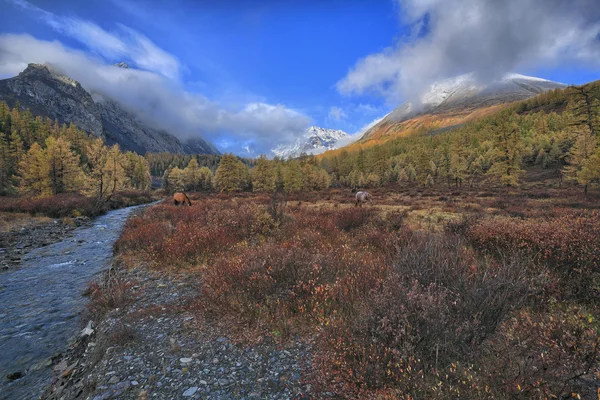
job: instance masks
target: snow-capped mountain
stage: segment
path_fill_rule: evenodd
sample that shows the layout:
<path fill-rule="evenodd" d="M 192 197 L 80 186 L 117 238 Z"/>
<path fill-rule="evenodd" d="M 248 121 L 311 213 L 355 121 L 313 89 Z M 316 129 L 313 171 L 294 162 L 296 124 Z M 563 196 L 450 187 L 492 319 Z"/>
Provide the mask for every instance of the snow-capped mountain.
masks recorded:
<path fill-rule="evenodd" d="M 419 105 L 415 105 L 409 102 L 403 104 L 384 117 L 382 121 L 365 133 L 362 139 L 367 138 L 380 129 L 380 125 L 402 122 L 423 114 L 432 114 L 452 113 L 456 111 L 473 110 L 494 105 L 527 99 L 543 92 L 568 86 L 564 84 L 540 78 L 513 73 L 505 74 L 501 79 L 488 83 L 479 83 L 473 74 L 467 74 L 444 80 L 431 84 L 428 91 L 421 96 Z"/>
<path fill-rule="evenodd" d="M 448 79 L 431 84 L 429 91 L 421 96 L 421 107 L 416 107 L 409 102 L 403 104 L 388 115 L 385 120 L 402 121 L 422 113 L 437 113 L 449 111 L 453 109 L 469 107 L 474 108 L 515 101 L 523 100 L 543 92 L 557 88 L 565 88 L 566 84 L 514 73 L 510 73 L 495 82 L 485 84 L 478 82 L 473 74 L 467 74 Z"/>
<path fill-rule="evenodd" d="M 275 156 L 286 158 L 291 157 L 296 157 L 303 153 L 312 154 L 318 154 L 327 150 L 335 149 L 337 144 L 341 139 L 345 139 L 351 137 L 347 133 L 341 130 L 327 129 L 315 126 L 312 126 L 306 130 L 307 131 L 291 145 L 279 146 L 273 149 L 272 151 Z"/>

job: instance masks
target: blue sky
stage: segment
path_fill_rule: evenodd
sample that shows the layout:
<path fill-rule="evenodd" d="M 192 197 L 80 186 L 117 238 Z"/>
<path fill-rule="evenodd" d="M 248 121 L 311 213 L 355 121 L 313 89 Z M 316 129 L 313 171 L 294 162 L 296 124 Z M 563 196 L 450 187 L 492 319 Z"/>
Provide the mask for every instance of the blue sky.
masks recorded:
<path fill-rule="evenodd" d="M 190 1 L 79 0 L 0 0 L 0 42 L 0 76 L 14 75 L 25 61 L 54 63 L 77 79 L 101 92 L 98 76 L 106 77 L 108 72 L 102 67 L 124 60 L 136 70 L 145 71 L 134 77 L 146 84 L 134 87 L 132 71 L 125 77 L 110 77 L 110 95 L 123 96 L 132 108 L 156 119 L 156 103 L 170 99 L 172 104 L 165 105 L 164 127 L 188 137 L 200 133 L 224 151 L 255 155 L 292 140 L 311 124 L 356 133 L 367 124 L 384 115 L 405 100 L 419 95 L 435 80 L 474 71 L 488 80 L 502 73 L 514 71 L 569 83 L 581 83 L 600 78 L 598 64 L 600 28 L 593 20 L 600 15 L 595 1 L 577 0 L 571 3 L 553 0 L 506 1 L 523 10 L 524 17 L 513 20 L 514 10 L 484 6 L 476 0 L 408 0 L 404 1 L 314 0 L 247 1 L 219 0 Z M 129 92 L 119 91 L 116 79 L 127 79 Z M 493 14 L 502 22 L 496 26 L 485 19 Z M 148 93 L 149 81 L 161 91 Z M 458 10 L 473 14 L 469 23 Z M 97 68 L 97 75 L 86 75 L 91 67 Z M 533 36 L 533 40 L 521 40 L 521 36 Z"/>

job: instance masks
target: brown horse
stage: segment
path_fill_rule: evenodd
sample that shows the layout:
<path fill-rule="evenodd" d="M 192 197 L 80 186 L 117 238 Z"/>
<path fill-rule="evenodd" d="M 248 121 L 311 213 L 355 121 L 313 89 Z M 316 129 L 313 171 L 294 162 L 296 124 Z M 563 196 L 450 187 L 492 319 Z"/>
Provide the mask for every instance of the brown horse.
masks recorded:
<path fill-rule="evenodd" d="M 185 205 L 186 203 L 187 202 L 190 207 L 192 205 L 190 200 L 186 194 L 184 193 L 178 192 L 173 195 L 174 203 L 176 206 L 179 205 Z"/>
<path fill-rule="evenodd" d="M 355 206 L 362 206 L 362 204 L 366 202 L 371 200 L 371 194 L 365 191 L 357 191 L 355 197 L 356 199 Z"/>

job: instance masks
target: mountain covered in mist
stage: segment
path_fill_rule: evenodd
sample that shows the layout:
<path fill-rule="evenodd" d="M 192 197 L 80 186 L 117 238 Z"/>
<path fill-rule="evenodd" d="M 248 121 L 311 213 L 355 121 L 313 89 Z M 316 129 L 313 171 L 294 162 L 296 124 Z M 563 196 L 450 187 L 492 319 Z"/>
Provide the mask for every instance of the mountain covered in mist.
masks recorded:
<path fill-rule="evenodd" d="M 169 132 L 152 127 L 139 118 L 132 112 L 125 109 L 119 102 L 100 93 L 91 93 L 82 87 L 80 83 L 68 77 L 59 74 L 48 65 L 30 64 L 27 68 L 16 77 L 0 80 L 0 100 L 5 100 L 12 108 L 18 102 L 22 108 L 29 108 L 34 115 L 51 118 L 67 124 L 72 123 L 90 134 L 101 137 L 109 145 L 118 143 L 122 149 L 134 151 L 140 154 L 148 152 L 164 152 L 198 154 L 219 154 L 218 150 L 199 137 L 191 140 L 181 141 Z M 127 64 L 121 63 L 114 67 L 128 68 Z"/>
<path fill-rule="evenodd" d="M 543 92 L 559 88 L 566 88 L 565 84 L 534 77 L 511 73 L 496 81 L 487 84 L 479 83 L 471 73 L 438 82 L 432 84 L 427 92 L 420 98 L 421 104 L 417 105 L 407 102 L 398 107 L 365 133 L 360 140 L 364 141 L 379 136 L 400 133 L 397 125 L 412 120 L 419 120 L 421 126 L 425 125 L 423 119 L 432 122 L 437 116 L 437 128 L 448 128 L 454 125 L 459 125 L 464 122 L 462 117 L 469 118 L 474 112 L 483 110 L 498 105 L 527 99 Z M 411 124 L 407 123 L 402 126 L 412 128 Z"/>
<path fill-rule="evenodd" d="M 279 157 L 285 158 L 292 157 L 297 157 L 303 153 L 312 154 L 316 154 L 339 147 L 339 141 L 351 137 L 347 133 L 341 130 L 328 129 L 315 126 L 311 126 L 306 130 L 304 134 L 300 137 L 291 145 L 279 146 L 273 149 L 272 150 L 273 154 Z"/>

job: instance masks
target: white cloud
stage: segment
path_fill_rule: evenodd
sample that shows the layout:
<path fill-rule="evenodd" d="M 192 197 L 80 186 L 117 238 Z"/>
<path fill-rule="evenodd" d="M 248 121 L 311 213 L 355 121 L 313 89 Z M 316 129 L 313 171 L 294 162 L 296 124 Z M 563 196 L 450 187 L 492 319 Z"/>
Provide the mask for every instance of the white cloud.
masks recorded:
<path fill-rule="evenodd" d="M 411 33 L 393 46 L 381 52 L 369 55 L 358 61 L 345 77 L 337 83 L 338 92 L 345 94 L 375 93 L 393 102 L 418 99 L 431 83 L 438 80 L 470 72 L 483 81 L 495 79 L 508 72 L 539 67 L 575 65 L 593 68 L 600 66 L 600 3 L 595 0 L 398 0 L 403 21 L 411 28 Z"/>
<path fill-rule="evenodd" d="M 339 107 L 333 106 L 330 109 L 328 116 L 330 120 L 335 121 L 339 121 L 346 118 L 347 117 L 346 113 Z"/>
<path fill-rule="evenodd" d="M 357 111 L 364 114 L 370 114 L 381 113 L 381 108 L 368 104 L 360 103 L 356 108 Z"/>
<path fill-rule="evenodd" d="M 127 61 L 140 68 L 157 73 L 172 79 L 179 79 L 182 65 L 176 57 L 155 45 L 150 39 L 138 32 L 122 24 L 117 24 L 117 29 L 111 32 L 103 29 L 95 23 L 77 18 L 59 16 L 38 7 L 24 0 L 9 0 L 14 4 L 24 9 L 32 12 L 41 20 L 63 35 L 68 36 L 84 44 L 87 48 L 108 60 L 117 61 Z"/>
<path fill-rule="evenodd" d="M 144 121 L 184 139 L 200 136 L 221 145 L 228 151 L 240 152 L 245 145 L 259 153 L 266 153 L 277 145 L 291 142 L 304 131 L 311 121 L 306 115 L 283 106 L 256 102 L 237 108 L 228 107 L 202 96 L 185 91 L 177 82 L 157 73 L 135 69 L 124 69 L 108 64 L 97 56 L 90 56 L 81 51 L 71 49 L 56 41 L 50 42 L 36 39 L 29 35 L 0 34 L 0 77 L 15 76 L 30 63 L 49 63 L 59 72 L 80 82 L 85 89 L 119 101 L 124 107 Z"/>

